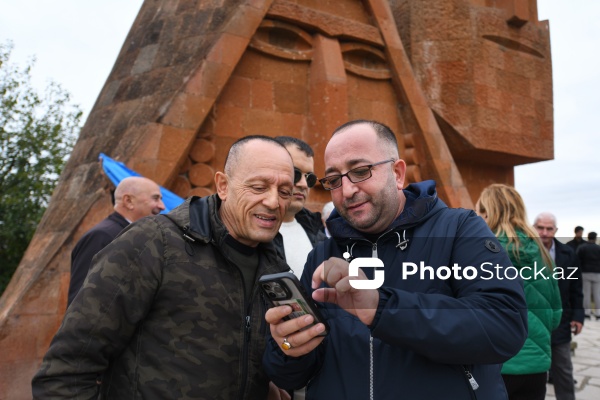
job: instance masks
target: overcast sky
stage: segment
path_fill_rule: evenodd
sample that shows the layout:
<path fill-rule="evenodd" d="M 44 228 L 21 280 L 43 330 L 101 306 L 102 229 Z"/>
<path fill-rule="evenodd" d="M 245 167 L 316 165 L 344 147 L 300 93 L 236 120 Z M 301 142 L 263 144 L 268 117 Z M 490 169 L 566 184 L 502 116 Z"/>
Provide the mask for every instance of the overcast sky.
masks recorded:
<path fill-rule="evenodd" d="M 551 211 L 558 216 L 559 235 L 570 237 L 576 225 L 583 225 L 586 235 L 591 229 L 600 232 L 600 133 L 594 117 L 600 113 L 600 29 L 597 22 L 600 18 L 600 1 L 578 0 L 538 0 L 539 20 L 550 20 L 554 86 L 555 160 L 516 167 L 516 187 L 525 199 L 530 220 L 541 211 Z M 50 80 L 57 82 L 72 95 L 73 102 L 80 105 L 86 117 L 91 109 L 114 63 L 119 51 L 143 1 L 139 0 L 106 0 L 99 2 L 84 0 L 0 0 L 0 44 L 11 40 L 15 46 L 10 60 L 24 66 L 27 59 L 35 56 L 37 60 L 33 70 L 34 84 L 42 91 Z"/>

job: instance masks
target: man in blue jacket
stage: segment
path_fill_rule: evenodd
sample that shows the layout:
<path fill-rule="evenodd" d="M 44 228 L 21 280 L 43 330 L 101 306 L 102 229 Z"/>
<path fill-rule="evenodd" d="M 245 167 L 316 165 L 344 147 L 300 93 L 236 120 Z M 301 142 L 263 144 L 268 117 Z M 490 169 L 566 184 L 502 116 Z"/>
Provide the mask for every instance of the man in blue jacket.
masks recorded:
<path fill-rule="evenodd" d="M 292 310 L 287 306 L 273 308 L 266 313 L 271 335 L 264 357 L 265 369 L 275 384 L 282 388 L 293 389 L 308 384 L 307 399 L 507 399 L 499 365 L 520 351 L 527 334 L 526 305 L 521 281 L 510 268 L 510 260 L 483 220 L 470 210 L 450 209 L 437 197 L 434 182 L 426 181 L 404 187 L 406 164 L 399 157 L 395 135 L 387 126 L 376 122 L 359 120 L 344 124 L 335 131 L 325 150 L 326 177 L 320 180 L 325 189 L 330 190 L 335 209 L 326 224 L 333 237 L 318 245 L 309 255 L 302 278 L 302 284 L 321 305 L 330 328 L 326 336 L 320 336 L 326 328 L 321 324 L 299 331 L 313 321 L 310 316 L 283 321 Z M 350 276 L 350 267 L 365 266 L 376 257 L 381 261 L 384 269 L 363 268 Z M 362 284 L 370 289 L 357 288 Z"/>

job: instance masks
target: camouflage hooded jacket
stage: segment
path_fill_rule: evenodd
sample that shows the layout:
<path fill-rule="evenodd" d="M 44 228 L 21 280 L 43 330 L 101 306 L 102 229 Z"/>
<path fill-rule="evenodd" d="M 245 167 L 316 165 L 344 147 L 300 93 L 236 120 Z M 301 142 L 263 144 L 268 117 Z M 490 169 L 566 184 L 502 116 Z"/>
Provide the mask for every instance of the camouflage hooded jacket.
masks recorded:
<path fill-rule="evenodd" d="M 218 216 L 219 199 L 214 195 L 203 198 L 192 198 L 166 216 L 147 217 L 131 225 L 97 255 L 84 285 L 68 310 L 61 326 L 53 340 L 40 369 L 33 379 L 33 397 L 37 399 L 92 399 L 98 396 L 97 378 L 102 375 L 101 393 L 103 399 L 265 399 L 268 389 L 268 382 L 261 364 L 267 327 L 263 317 L 266 309 L 255 282 L 263 274 L 289 270 L 284 262 L 278 258 L 272 245 L 259 244 L 260 261 L 250 302 L 246 303 L 242 274 L 223 249 L 223 242 L 228 233 Z"/>

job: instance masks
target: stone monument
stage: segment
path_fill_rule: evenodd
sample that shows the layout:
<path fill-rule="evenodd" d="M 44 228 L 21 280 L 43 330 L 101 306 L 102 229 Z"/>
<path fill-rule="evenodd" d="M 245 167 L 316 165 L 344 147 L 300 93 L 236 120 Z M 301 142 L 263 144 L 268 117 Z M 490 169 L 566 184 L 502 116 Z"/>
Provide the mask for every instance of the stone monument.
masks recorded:
<path fill-rule="evenodd" d="M 553 108 L 548 21 L 537 21 L 537 0 L 145 0 L 109 76 L 83 128 L 47 210 L 22 261 L 0 302 L 0 399 L 31 399 L 30 381 L 62 319 L 66 305 L 71 250 L 82 234 L 111 212 L 110 187 L 97 160 L 101 151 L 182 196 L 212 194 L 214 171 L 221 169 L 230 144 L 248 134 L 289 135 L 301 138 L 314 147 L 316 175 L 323 176 L 323 149 L 334 128 L 351 119 L 375 119 L 388 125 L 397 133 L 401 156 L 407 163 L 407 183 L 427 179 L 436 179 L 440 197 L 451 206 L 471 208 L 481 189 L 493 182 L 513 183 L 513 166 L 553 158 Z M 330 198 L 318 185 L 312 192 L 309 207 L 316 210 Z"/>

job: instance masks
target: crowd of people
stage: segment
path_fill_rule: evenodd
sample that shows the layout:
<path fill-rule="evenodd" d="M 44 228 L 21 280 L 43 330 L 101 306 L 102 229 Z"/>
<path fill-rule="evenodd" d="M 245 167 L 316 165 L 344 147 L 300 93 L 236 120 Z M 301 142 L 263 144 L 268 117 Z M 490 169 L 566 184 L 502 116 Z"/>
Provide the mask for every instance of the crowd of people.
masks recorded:
<path fill-rule="evenodd" d="M 600 248 L 592 231 L 585 244 L 580 226 L 573 240 L 565 245 L 556 239 L 557 223 L 553 213 L 541 213 L 530 223 L 523 200 L 513 186 L 493 183 L 482 191 L 473 210 L 450 208 L 438 197 L 434 180 L 406 184 L 406 165 L 399 152 L 395 134 L 383 123 L 359 119 L 341 125 L 333 133 L 324 151 L 325 174 L 319 180 L 314 171 L 314 152 L 308 143 L 293 137 L 247 136 L 230 147 L 223 169 L 214 175 L 216 194 L 202 198 L 191 197 L 169 214 L 159 214 L 164 209 L 156 183 L 142 178 L 122 182 L 115 190 L 115 212 L 83 236 L 73 250 L 68 310 L 32 382 L 34 399 L 82 398 L 89 399 L 392 399 L 545 399 L 549 371 L 558 400 L 575 399 L 570 347 L 572 336 L 581 333 L 585 318 L 600 318 Z M 261 275 L 292 271 L 326 320 L 328 328 L 288 305 L 271 307 L 258 288 Z M 318 183 L 331 194 L 331 200 L 317 213 L 305 207 L 311 189 Z M 380 286 L 373 285 L 376 276 L 383 277 Z M 574 274 L 559 273 L 574 268 Z"/>

